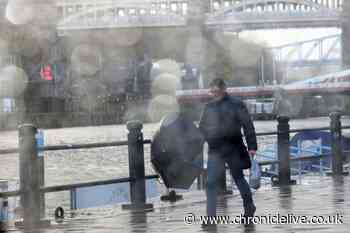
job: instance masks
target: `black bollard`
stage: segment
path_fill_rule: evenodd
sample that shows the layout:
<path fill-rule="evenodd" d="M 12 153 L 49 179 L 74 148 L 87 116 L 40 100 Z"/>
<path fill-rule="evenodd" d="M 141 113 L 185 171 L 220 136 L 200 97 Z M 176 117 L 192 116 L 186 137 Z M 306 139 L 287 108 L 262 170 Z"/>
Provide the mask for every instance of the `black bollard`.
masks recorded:
<path fill-rule="evenodd" d="M 278 164 L 279 168 L 278 175 L 278 180 L 273 180 L 273 185 L 287 185 L 296 184 L 296 180 L 291 180 L 290 165 L 290 153 L 289 149 L 290 145 L 289 130 L 290 129 L 289 122 L 289 117 L 285 116 L 278 116 L 277 121 L 278 119 L 277 134 L 277 142 L 278 146 L 277 147 L 278 159 L 279 163 Z"/>
<path fill-rule="evenodd" d="M 40 221 L 40 183 L 39 164 L 36 143 L 35 135 L 37 131 L 36 127 L 31 124 L 24 124 L 19 126 L 19 150 L 20 176 L 21 204 L 23 208 L 23 223 L 25 227 L 31 228 L 37 225 Z"/>
<path fill-rule="evenodd" d="M 332 160 L 332 172 L 326 174 L 335 176 L 344 175 L 348 175 L 348 172 L 344 172 L 343 169 L 343 162 L 345 157 L 344 156 L 342 142 L 342 134 L 341 123 L 340 118 L 341 120 L 341 114 L 337 112 L 335 112 L 330 114 L 330 124 L 331 138 Z"/>
<path fill-rule="evenodd" d="M 35 136 L 37 130 L 35 126 L 31 124 L 24 124 L 19 126 L 19 159 L 20 181 L 20 187 L 21 193 L 20 198 L 23 209 L 23 222 L 15 222 L 16 227 L 25 227 L 26 229 L 42 227 L 46 227 L 50 225 L 50 220 L 42 220 L 41 217 L 44 217 L 44 199 L 44 194 L 39 190 L 43 184 L 44 178 L 43 158 L 38 158 L 38 153 Z"/>
<path fill-rule="evenodd" d="M 132 180 L 130 182 L 130 192 L 131 204 L 127 204 L 122 206 L 123 209 L 152 209 L 154 204 L 146 204 L 146 198 L 145 177 L 144 154 L 144 150 L 142 128 L 142 123 L 138 121 L 128 121 L 127 124 L 127 128 L 129 132 L 128 137 L 128 146 L 129 168 L 129 175 Z"/>

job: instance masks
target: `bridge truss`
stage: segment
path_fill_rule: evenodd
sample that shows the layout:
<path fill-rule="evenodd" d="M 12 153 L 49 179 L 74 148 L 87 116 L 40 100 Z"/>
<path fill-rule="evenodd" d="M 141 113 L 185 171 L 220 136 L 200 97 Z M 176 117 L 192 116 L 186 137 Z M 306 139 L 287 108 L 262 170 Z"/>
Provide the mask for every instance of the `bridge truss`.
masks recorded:
<path fill-rule="evenodd" d="M 206 0 L 205 13 L 205 23 L 207 27 L 217 29 L 228 31 L 237 31 L 253 29 L 275 28 L 310 27 L 339 27 L 342 8 L 343 0 Z M 114 28 L 147 27 L 157 27 L 186 26 L 189 16 L 194 13 L 193 9 L 189 9 L 189 0 L 101 0 L 97 1 L 91 0 L 58 0 L 56 4 L 59 10 L 61 19 L 57 26 L 58 31 L 89 29 Z"/>
<path fill-rule="evenodd" d="M 270 54 L 273 54 L 274 59 L 276 63 L 293 67 L 312 66 L 326 64 L 335 64 L 337 65 L 341 63 L 341 36 L 338 34 L 315 39 L 283 45 L 269 48 Z"/>
<path fill-rule="evenodd" d="M 289 69 L 300 68 L 306 68 L 310 67 L 315 68 L 324 68 L 327 66 L 341 66 L 342 60 L 342 52 L 341 34 L 333 35 L 310 40 L 287 44 L 275 47 L 267 48 L 267 54 L 271 54 L 273 57 L 273 80 L 276 80 L 277 72 L 277 67 L 285 76 Z"/>

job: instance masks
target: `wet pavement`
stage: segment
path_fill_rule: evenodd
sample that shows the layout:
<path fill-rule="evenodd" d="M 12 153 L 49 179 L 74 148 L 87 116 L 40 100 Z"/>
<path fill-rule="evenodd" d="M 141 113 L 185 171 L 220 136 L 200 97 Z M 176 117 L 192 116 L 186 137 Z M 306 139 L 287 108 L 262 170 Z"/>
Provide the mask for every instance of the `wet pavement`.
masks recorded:
<path fill-rule="evenodd" d="M 203 228 L 200 224 L 186 225 L 183 218 L 190 213 L 199 216 L 205 214 L 205 191 L 195 191 L 183 193 L 184 199 L 175 203 L 160 202 L 158 197 L 147 202 L 154 204 L 154 210 L 134 212 L 127 210 L 122 210 L 120 205 L 97 208 L 84 209 L 66 213 L 66 217 L 60 224 L 51 219 L 52 227 L 45 229 L 31 231 L 44 233 L 65 232 L 89 232 L 93 233 L 102 232 L 164 233 L 169 232 L 261 232 L 331 232 L 342 233 L 349 232 L 350 222 L 350 177 L 344 177 L 335 178 L 323 176 L 304 176 L 297 185 L 282 187 L 273 187 L 265 185 L 253 194 L 257 207 L 256 216 L 290 215 L 311 217 L 316 216 L 326 217 L 339 215 L 341 220 L 342 224 L 256 224 L 249 226 L 245 226 L 241 224 L 234 224 L 228 225 L 220 224 L 215 228 Z M 235 189 L 234 194 L 222 197 L 219 201 L 218 215 L 230 216 L 231 218 L 240 214 L 242 210 L 241 199 Z M 10 228 L 9 232 L 31 232 Z"/>

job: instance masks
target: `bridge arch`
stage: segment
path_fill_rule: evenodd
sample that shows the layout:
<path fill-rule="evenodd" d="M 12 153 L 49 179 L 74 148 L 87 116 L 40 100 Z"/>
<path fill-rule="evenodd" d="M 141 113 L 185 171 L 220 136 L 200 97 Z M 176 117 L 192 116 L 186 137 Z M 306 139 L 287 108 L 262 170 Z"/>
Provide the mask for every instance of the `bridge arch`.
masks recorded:
<path fill-rule="evenodd" d="M 218 8 L 217 10 L 210 9 L 206 14 L 206 25 L 212 28 L 220 28 L 224 30 L 231 30 L 237 31 L 247 29 L 255 29 L 277 27 L 287 28 L 292 27 L 339 27 L 341 14 L 342 0 L 216 0 L 211 2 L 217 2 L 225 3 L 225 7 Z M 70 3 L 62 3 L 59 7 L 63 10 L 62 19 L 57 25 L 57 29 L 63 34 L 67 30 L 83 29 L 106 28 L 154 27 L 186 26 L 189 17 L 191 13 L 189 0 L 151 0 L 146 3 L 141 0 L 136 0 L 129 2 L 119 2 L 119 0 L 107 0 L 93 4 L 88 2 L 88 0 L 66 0 Z"/>
<path fill-rule="evenodd" d="M 122 2 L 120 3 L 116 0 L 110 0 L 110 1 L 92 4 L 88 2 L 74 2 L 66 4 L 62 4 L 59 6 L 62 12 L 62 17 L 58 24 L 58 29 L 70 28 L 71 29 L 94 28 L 103 27 L 101 28 L 116 27 L 130 27 L 153 26 L 159 24 L 168 26 L 175 25 L 184 25 L 186 20 L 186 13 L 182 4 L 185 1 L 173 0 L 166 4 L 166 2 L 158 2 L 152 1 L 147 3 L 137 0 L 133 2 Z"/>
<path fill-rule="evenodd" d="M 323 4 L 317 3 L 313 1 L 307 0 L 247 0 L 245 1 L 241 1 L 228 7 L 222 7 L 216 10 L 212 10 L 211 16 L 217 16 L 235 13 L 249 12 L 255 11 L 268 12 L 268 11 L 281 12 L 288 10 L 301 11 L 306 12 L 311 10 L 318 11 L 335 11 Z"/>

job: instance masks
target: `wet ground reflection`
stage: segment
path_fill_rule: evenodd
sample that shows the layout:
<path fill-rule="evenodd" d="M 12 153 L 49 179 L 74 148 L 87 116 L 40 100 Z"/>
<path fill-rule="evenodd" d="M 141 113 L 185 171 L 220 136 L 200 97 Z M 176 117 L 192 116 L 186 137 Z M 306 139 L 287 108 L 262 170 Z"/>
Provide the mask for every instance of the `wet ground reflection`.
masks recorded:
<path fill-rule="evenodd" d="M 278 200 L 279 202 L 280 208 L 286 211 L 287 212 L 291 212 L 292 210 L 292 187 L 290 186 L 281 186 L 279 189 L 279 196 Z"/>
<path fill-rule="evenodd" d="M 136 233 L 143 233 L 147 232 L 147 212 L 141 211 L 139 212 L 131 212 L 130 215 L 130 220 L 129 224 L 131 227 L 131 232 Z"/>
<path fill-rule="evenodd" d="M 247 226 L 240 224 L 235 224 L 219 225 L 215 228 L 203 228 L 200 224 L 186 225 L 183 220 L 186 214 L 192 213 L 198 216 L 205 214 L 206 199 L 204 191 L 196 191 L 184 193 L 184 199 L 176 203 L 160 202 L 158 198 L 147 201 L 154 204 L 154 210 L 146 212 L 144 211 L 131 211 L 121 210 L 120 205 L 101 208 L 82 209 L 66 213 L 66 218 L 60 223 L 56 223 L 53 219 L 51 228 L 32 231 L 23 231 L 12 228 L 10 232 L 43 233 L 69 232 L 79 233 L 119 232 L 142 233 L 154 233 L 177 232 L 185 233 L 200 232 L 218 232 L 223 233 L 236 232 L 243 233 L 268 232 L 348 232 L 350 207 L 349 200 L 350 187 L 346 184 L 350 181 L 349 177 L 338 178 L 315 176 L 304 177 L 301 184 L 291 186 L 279 187 L 264 186 L 253 195 L 257 206 L 256 216 L 262 216 L 279 214 L 281 215 L 292 214 L 296 216 L 333 216 L 339 213 L 343 216 L 344 224 L 328 224 L 324 225 L 318 224 L 309 225 L 303 224 L 259 224 Z M 233 195 L 227 195 L 219 199 L 218 204 L 218 214 L 233 217 L 238 216 L 243 212 L 241 196 L 235 190 Z"/>
<path fill-rule="evenodd" d="M 344 183 L 344 177 L 342 176 L 336 176 L 331 178 L 333 179 L 332 185 L 333 191 L 332 190 L 333 195 L 333 199 L 335 206 L 341 207 L 342 204 L 344 204 L 344 188 L 345 190 Z"/>

